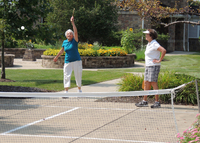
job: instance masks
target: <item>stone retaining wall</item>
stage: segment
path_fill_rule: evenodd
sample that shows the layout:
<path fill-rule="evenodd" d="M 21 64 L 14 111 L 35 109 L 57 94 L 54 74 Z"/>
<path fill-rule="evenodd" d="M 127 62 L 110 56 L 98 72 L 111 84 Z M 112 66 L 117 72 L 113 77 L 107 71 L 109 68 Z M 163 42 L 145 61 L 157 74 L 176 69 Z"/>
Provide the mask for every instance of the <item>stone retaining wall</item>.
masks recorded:
<path fill-rule="evenodd" d="M 58 62 L 54 62 L 53 60 L 55 56 L 49 56 L 43 55 L 41 56 L 42 58 L 42 67 L 49 68 L 63 68 L 64 62 L 64 60 L 65 56 L 60 56 L 57 61 Z"/>
<path fill-rule="evenodd" d="M 93 57 L 81 56 L 83 68 L 115 68 L 130 67 L 134 66 L 134 62 L 136 55 L 134 54 L 129 54 L 126 56 L 122 56 L 104 57 Z M 64 62 L 64 56 L 61 56 L 59 57 L 57 62 L 54 62 L 53 59 L 56 56 L 48 56 L 42 55 L 42 66 L 46 68 L 63 68 Z"/>
<path fill-rule="evenodd" d="M 15 55 L 11 54 L 4 54 L 4 61 L 5 67 L 12 67 L 14 62 Z M 0 55 L 0 68 L 1 66 L 1 53 Z"/>
<path fill-rule="evenodd" d="M 15 58 L 23 58 L 24 53 L 25 55 L 26 48 L 6 48 L 5 47 L 4 52 L 6 52 L 6 54 L 11 54 L 15 55 Z M 32 49 L 33 51 L 34 57 L 37 59 L 41 59 L 41 55 L 43 55 L 43 52 L 47 49 Z M 1 52 L 1 48 L 0 50 Z"/>

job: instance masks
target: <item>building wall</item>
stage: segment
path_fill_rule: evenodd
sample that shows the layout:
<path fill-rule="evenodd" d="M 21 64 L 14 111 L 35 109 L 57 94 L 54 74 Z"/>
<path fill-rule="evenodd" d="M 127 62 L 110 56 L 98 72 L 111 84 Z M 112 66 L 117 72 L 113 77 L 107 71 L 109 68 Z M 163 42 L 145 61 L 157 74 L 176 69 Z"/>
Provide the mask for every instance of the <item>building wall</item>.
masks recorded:
<path fill-rule="evenodd" d="M 188 37 L 188 26 L 186 23 L 184 28 L 184 24 L 175 24 L 177 25 L 172 25 L 167 28 L 167 33 L 168 33 L 170 37 L 168 41 L 167 48 L 167 52 L 180 51 L 184 51 L 184 46 L 185 48 L 185 50 L 189 49 L 188 46 L 189 45 L 188 42 L 189 42 Z M 128 28 L 127 27 L 131 28 L 136 29 L 142 28 L 142 21 L 140 17 L 138 16 L 136 11 L 134 12 L 130 11 L 122 11 L 118 12 L 119 15 L 118 20 L 119 24 L 118 22 L 119 28 L 124 30 Z M 163 3 L 162 4 L 172 7 L 174 7 L 176 2 L 177 2 L 179 8 L 181 7 L 185 7 L 187 4 L 187 0 L 159 0 Z M 150 28 L 152 27 L 150 26 L 148 21 L 145 21 L 144 27 L 145 29 Z M 174 21 L 178 19 L 176 18 L 169 18 L 166 22 L 171 23 L 169 22 Z M 185 28 L 185 43 L 183 39 L 183 38 L 184 30 Z M 162 33 L 162 29 L 158 31 L 160 32 L 158 33 Z M 181 19 L 180 18 L 177 20 L 184 20 L 183 18 Z M 165 32 L 163 33 L 166 33 L 166 29 Z"/>
<path fill-rule="evenodd" d="M 199 39 L 194 38 L 190 38 L 189 41 L 189 48 L 190 46 L 189 51 L 191 51 L 200 52 L 200 44 Z"/>
<path fill-rule="evenodd" d="M 175 38 L 176 42 L 175 40 L 176 44 L 175 42 L 175 51 L 187 51 L 188 47 L 188 42 L 190 42 L 186 39 L 188 39 L 188 24 L 185 24 L 185 27 L 184 24 L 180 23 L 179 23 L 174 26 L 176 26 L 175 29 L 176 29 Z M 184 33 L 184 28 L 185 30 L 185 36 Z M 185 42 L 184 39 L 184 35 L 185 37 Z"/>
<path fill-rule="evenodd" d="M 127 28 L 127 27 L 135 29 L 139 29 L 142 28 L 142 21 L 140 17 L 138 15 L 136 11 L 119 11 L 118 14 L 119 14 L 118 21 L 118 25 L 120 28 L 121 29 L 126 30 Z"/>

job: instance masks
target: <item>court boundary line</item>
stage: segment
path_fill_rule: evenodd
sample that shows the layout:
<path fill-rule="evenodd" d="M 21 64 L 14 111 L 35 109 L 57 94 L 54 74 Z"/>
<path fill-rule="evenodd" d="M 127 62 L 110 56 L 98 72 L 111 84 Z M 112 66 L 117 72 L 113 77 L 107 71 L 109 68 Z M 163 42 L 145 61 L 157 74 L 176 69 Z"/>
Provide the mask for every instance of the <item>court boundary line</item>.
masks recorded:
<path fill-rule="evenodd" d="M 118 110 L 116 111 L 120 110 L 122 111 L 125 109 L 115 108 L 98 108 L 82 107 L 77 107 L 61 106 L 64 107 L 69 108 L 73 108 L 73 109 L 63 112 L 60 113 L 43 119 L 33 122 L 28 124 L 11 130 L 0 134 L 0 135 L 4 136 L 2 135 L 9 135 L 14 136 L 19 134 L 8 134 L 10 133 L 27 127 L 43 121 L 46 120 L 62 115 L 78 109 L 91 109 L 108 110 Z M 113 141 L 126 142 L 136 142 L 145 143 L 148 141 L 141 141 L 131 140 L 115 139 L 98 138 L 93 138 L 83 137 L 86 135 L 90 134 L 90 133 L 95 131 L 96 130 L 97 130 L 110 123 L 111 122 L 109 122 L 104 125 L 93 130 L 88 133 L 86 133 L 86 134 L 79 137 L 74 137 L 58 136 L 51 136 L 45 135 L 44 137 L 61 138 L 73 138 L 72 142 L 76 140 L 81 139 L 98 140 Z M 128 115 L 129 114 L 137 110 L 141 110 L 146 111 L 145 109 L 137 108 L 133 109 L 126 109 L 124 110 L 129 111 L 131 112 L 127 113 Z M 42 137 L 44 136 L 38 135 L 20 135 L 23 136 L 29 136 Z M 61 107 L 59 106 L 39 106 L 42 107 Z M 165 143 L 163 142 L 150 142 L 153 143 Z M 126 114 L 124 115 L 120 117 L 119 118 L 123 118 L 121 117 L 126 116 Z M 118 120 L 118 118 L 117 119 L 110 121 L 112 122 L 116 120 Z M 170 112 L 172 111 L 167 111 Z M 153 110 L 152 112 L 154 112 Z"/>
<path fill-rule="evenodd" d="M 144 107 L 147 109 L 142 109 L 141 107 L 137 107 L 133 109 L 132 107 L 132 109 L 124 108 L 101 108 L 85 107 L 79 107 L 77 108 L 85 109 L 89 109 L 94 110 L 92 109 L 101 110 L 109 110 L 124 111 L 132 111 L 136 109 L 140 109 L 141 111 L 156 112 L 153 110 L 151 109 L 153 108 Z M 55 108 L 75 108 L 77 107 L 69 106 L 52 106 L 40 105 L 42 106 L 38 105 L 24 105 L 8 104 L 0 104 L 0 106 L 10 107 L 10 105 L 16 107 L 14 106 L 19 107 L 40 107 Z M 166 109 L 171 110 L 171 109 L 164 107 L 162 107 L 162 109 Z M 161 111 L 164 112 L 173 112 L 171 111 Z M 157 113 L 159 111 L 157 110 L 156 110 Z M 170 103 L 169 106 L 171 106 Z"/>
<path fill-rule="evenodd" d="M 58 113 L 60 114 L 55 114 L 55 115 L 44 118 L 33 122 L 19 127 L 13 129 L 0 134 L 1 135 L 3 135 L 16 131 L 27 127 L 33 125 L 37 123 L 39 123 L 43 121 L 48 120 L 61 115 L 71 112 L 75 110 L 79 109 L 79 107 L 76 107 L 70 110 L 68 110 L 64 112 Z"/>
<path fill-rule="evenodd" d="M 5 134 L 1 135 L 0 133 L 1 136 L 15 136 L 30 137 L 36 137 L 51 138 L 64 138 L 71 139 L 69 138 L 74 139 L 79 139 L 90 140 L 94 140 L 107 141 L 111 141 L 126 142 L 132 142 L 145 143 L 149 142 L 150 143 L 164 143 L 166 142 L 161 142 L 145 141 L 129 140 L 115 139 L 99 138 L 82 137 L 80 139 L 80 137 L 60 136 L 55 136 L 39 135 L 29 135 L 13 134 Z"/>

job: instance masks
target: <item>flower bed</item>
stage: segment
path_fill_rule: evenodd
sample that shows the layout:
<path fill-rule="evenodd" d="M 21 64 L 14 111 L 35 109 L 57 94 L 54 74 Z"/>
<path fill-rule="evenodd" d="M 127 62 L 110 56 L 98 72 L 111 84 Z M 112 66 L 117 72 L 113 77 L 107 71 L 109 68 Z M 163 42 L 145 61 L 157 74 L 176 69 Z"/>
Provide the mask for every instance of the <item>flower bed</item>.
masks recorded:
<path fill-rule="evenodd" d="M 127 67 L 131 67 L 134 65 L 134 61 L 136 57 L 136 55 L 134 54 L 128 54 L 123 50 L 119 48 L 115 48 L 109 49 L 107 50 L 102 48 L 97 50 L 92 47 L 94 45 L 90 44 L 80 44 L 79 49 L 79 51 L 82 61 L 83 68 L 116 68 Z M 42 56 L 42 66 L 48 68 L 62 68 L 64 64 L 64 57 L 65 53 L 64 53 L 61 55 L 56 63 L 53 62 L 53 58 L 57 55 L 60 50 L 53 49 L 49 49 L 45 51 Z"/>
<path fill-rule="evenodd" d="M 126 52 L 118 48 L 113 48 L 108 50 L 104 49 L 95 50 L 92 48 L 87 48 L 85 49 L 80 49 L 78 50 L 80 54 L 80 56 L 89 56 L 93 57 L 102 56 L 126 56 L 127 54 Z M 46 50 L 43 54 L 44 55 L 51 56 L 55 56 L 59 53 L 60 49 L 59 50 L 57 49 L 50 49 Z M 65 51 L 62 55 L 63 56 L 65 55 Z"/>
<path fill-rule="evenodd" d="M 199 143 L 200 141 L 200 114 L 197 114 L 196 119 L 196 120 L 189 129 L 188 129 L 183 132 L 183 136 L 180 136 L 179 132 L 177 135 L 177 138 L 179 138 L 179 142 L 182 143 Z"/>

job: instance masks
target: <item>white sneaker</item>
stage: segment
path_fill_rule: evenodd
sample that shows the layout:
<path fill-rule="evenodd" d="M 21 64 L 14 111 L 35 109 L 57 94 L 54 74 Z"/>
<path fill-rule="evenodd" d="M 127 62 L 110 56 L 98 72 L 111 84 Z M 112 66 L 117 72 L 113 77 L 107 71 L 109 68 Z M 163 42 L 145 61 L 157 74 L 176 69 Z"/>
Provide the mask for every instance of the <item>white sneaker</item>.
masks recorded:
<path fill-rule="evenodd" d="M 82 90 L 80 89 L 77 91 L 80 93 L 82 93 Z"/>
<path fill-rule="evenodd" d="M 70 98 L 68 97 L 61 97 L 64 99 Z M 64 93 L 68 93 L 68 91 L 64 91 Z"/>

